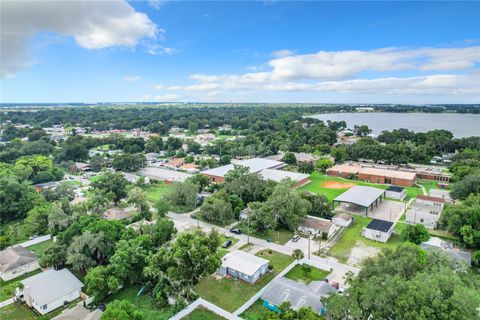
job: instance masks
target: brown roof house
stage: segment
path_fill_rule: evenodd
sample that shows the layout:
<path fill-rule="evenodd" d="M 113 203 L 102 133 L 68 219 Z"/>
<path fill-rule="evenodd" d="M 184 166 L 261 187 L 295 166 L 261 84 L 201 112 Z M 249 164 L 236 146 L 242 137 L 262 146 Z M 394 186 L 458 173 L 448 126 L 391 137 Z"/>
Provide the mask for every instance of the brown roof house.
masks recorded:
<path fill-rule="evenodd" d="M 37 255 L 33 252 L 32 252 L 21 246 L 14 246 L 1 251 L 0 252 L 0 278 L 5 281 L 11 280 L 24 274 L 35 270 L 40 268 Z"/>
<path fill-rule="evenodd" d="M 336 225 L 329 220 L 316 217 L 312 216 L 308 216 L 303 218 L 299 223 L 298 231 L 304 233 L 308 233 L 314 236 L 318 236 L 322 237 L 324 233 L 327 235 L 327 238 L 330 238 L 336 230 Z"/>

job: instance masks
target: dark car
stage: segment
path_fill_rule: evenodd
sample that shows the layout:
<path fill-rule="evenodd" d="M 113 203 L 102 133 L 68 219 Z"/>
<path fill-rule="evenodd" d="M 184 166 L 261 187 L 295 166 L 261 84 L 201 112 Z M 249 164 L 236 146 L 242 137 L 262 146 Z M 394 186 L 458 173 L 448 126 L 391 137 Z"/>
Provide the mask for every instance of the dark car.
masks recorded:
<path fill-rule="evenodd" d="M 232 245 L 232 240 L 228 240 L 223 243 L 222 248 L 227 248 Z"/>
<path fill-rule="evenodd" d="M 294 235 L 291 240 L 293 241 L 291 242 L 297 242 L 300 238 L 300 236 L 298 235 Z"/>
<path fill-rule="evenodd" d="M 230 232 L 236 234 L 240 234 L 242 233 L 240 229 L 236 228 L 232 228 L 231 230 L 230 228 Z"/>

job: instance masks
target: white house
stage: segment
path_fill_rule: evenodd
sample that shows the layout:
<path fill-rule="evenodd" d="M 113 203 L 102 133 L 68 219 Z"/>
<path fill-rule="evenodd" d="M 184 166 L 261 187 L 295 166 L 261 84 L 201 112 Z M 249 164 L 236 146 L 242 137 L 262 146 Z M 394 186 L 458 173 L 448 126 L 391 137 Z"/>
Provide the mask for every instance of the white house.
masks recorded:
<path fill-rule="evenodd" d="M 249 253 L 239 250 L 227 253 L 222 259 L 222 264 L 218 271 L 221 275 L 230 275 L 236 278 L 238 278 L 250 283 L 254 283 L 264 274 L 268 271 L 268 267 L 269 261 Z"/>
<path fill-rule="evenodd" d="M 14 246 L 1 251 L 0 252 L 0 278 L 5 281 L 11 280 L 24 274 L 35 270 L 40 268 L 37 255 L 21 246 Z"/>
<path fill-rule="evenodd" d="M 373 240 L 383 242 L 387 242 L 393 231 L 394 227 L 394 223 L 389 221 L 381 220 L 377 219 L 373 219 L 366 228 L 362 231 L 362 235 L 367 238 Z"/>
<path fill-rule="evenodd" d="M 64 305 L 65 301 L 67 303 L 79 298 L 83 284 L 67 269 L 57 270 L 51 269 L 44 272 L 40 273 L 21 281 L 23 288 L 17 288 L 17 293 L 16 297 L 19 298 L 29 306 L 35 308 L 39 313 L 43 315 L 54 310 Z"/>
<path fill-rule="evenodd" d="M 345 213 L 337 213 L 334 217 L 333 215 L 332 221 L 335 225 L 343 227 L 347 227 L 351 224 L 353 220 L 351 216 Z"/>
<path fill-rule="evenodd" d="M 424 196 L 418 196 L 412 203 L 411 207 L 407 210 L 406 215 L 406 222 L 413 224 L 421 224 L 430 229 L 435 229 L 437 225 L 443 210 L 445 200 L 440 198 Z"/>
<path fill-rule="evenodd" d="M 332 236 L 336 229 L 335 225 L 332 221 L 312 216 L 308 216 L 300 220 L 298 230 L 303 233 L 307 233 L 312 235 L 316 237 L 317 236 L 321 237 L 325 233 L 329 239 Z"/>
<path fill-rule="evenodd" d="M 385 193 L 385 197 L 388 198 L 399 200 L 403 200 L 407 195 L 404 187 L 397 186 L 393 186 L 393 185 L 387 188 Z"/>
<path fill-rule="evenodd" d="M 142 176 L 125 172 L 122 172 L 123 175 L 126 180 L 131 183 L 134 184 L 136 183 L 142 178 Z M 151 183 L 150 182 L 150 179 L 147 177 L 143 177 L 144 179 L 144 183 L 147 184 Z"/>

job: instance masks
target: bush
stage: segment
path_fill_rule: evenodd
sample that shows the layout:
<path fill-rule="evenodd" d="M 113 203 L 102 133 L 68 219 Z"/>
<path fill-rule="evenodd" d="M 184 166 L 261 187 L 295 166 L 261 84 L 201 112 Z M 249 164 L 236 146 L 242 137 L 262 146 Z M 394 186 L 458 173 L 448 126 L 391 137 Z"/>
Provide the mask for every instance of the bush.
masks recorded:
<path fill-rule="evenodd" d="M 323 239 L 321 240 L 327 240 L 328 238 L 328 233 L 326 232 L 322 232 L 321 238 Z"/>
<path fill-rule="evenodd" d="M 269 254 L 272 254 L 272 250 L 270 248 L 268 251 Z"/>
<path fill-rule="evenodd" d="M 271 271 L 274 269 L 274 266 L 271 264 L 268 265 L 268 270 Z"/>

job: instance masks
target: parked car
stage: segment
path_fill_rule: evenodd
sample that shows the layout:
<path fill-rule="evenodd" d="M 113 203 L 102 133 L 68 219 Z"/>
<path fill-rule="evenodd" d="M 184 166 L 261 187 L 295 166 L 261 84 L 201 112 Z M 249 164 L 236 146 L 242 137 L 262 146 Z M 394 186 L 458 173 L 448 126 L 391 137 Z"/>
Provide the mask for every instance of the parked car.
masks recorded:
<path fill-rule="evenodd" d="M 343 295 L 346 289 L 347 288 L 341 287 L 340 287 L 337 292 L 339 295 Z"/>
<path fill-rule="evenodd" d="M 291 240 L 293 241 L 291 242 L 297 242 L 300 238 L 300 236 L 298 235 L 294 235 Z"/>
<path fill-rule="evenodd" d="M 232 228 L 231 230 L 230 228 L 230 232 L 236 234 L 240 234 L 242 233 L 240 229 L 236 228 Z"/>
<path fill-rule="evenodd" d="M 232 245 L 232 240 L 228 240 L 223 243 L 222 248 L 227 248 Z"/>
<path fill-rule="evenodd" d="M 34 240 L 34 239 L 38 238 L 38 235 L 34 235 L 30 237 L 30 240 Z"/>

